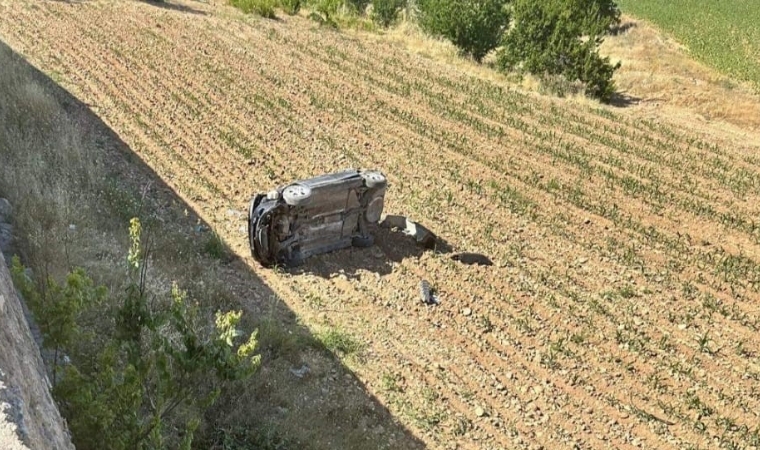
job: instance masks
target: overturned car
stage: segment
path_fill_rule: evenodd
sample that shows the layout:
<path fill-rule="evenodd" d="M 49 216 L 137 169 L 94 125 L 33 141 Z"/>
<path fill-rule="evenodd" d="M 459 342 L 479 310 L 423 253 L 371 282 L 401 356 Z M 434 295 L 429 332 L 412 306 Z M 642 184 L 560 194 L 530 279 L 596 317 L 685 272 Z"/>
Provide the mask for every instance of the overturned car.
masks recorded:
<path fill-rule="evenodd" d="M 248 216 L 248 235 L 253 258 L 267 268 L 276 265 L 294 266 L 301 263 L 308 257 L 352 246 L 361 247 L 371 246 L 374 241 L 372 232 L 381 218 L 387 181 L 382 172 L 351 169 L 290 183 L 279 187 L 267 193 L 258 193 L 251 199 Z"/>

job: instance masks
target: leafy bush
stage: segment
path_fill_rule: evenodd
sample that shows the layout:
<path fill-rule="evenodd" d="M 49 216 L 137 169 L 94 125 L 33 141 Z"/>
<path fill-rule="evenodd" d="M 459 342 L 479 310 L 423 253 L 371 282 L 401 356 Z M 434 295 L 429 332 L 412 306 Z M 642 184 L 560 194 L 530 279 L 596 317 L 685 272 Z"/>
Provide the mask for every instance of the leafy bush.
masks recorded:
<path fill-rule="evenodd" d="M 301 0 L 280 0 L 280 5 L 283 10 L 289 15 L 293 15 L 297 14 L 300 10 L 301 6 Z"/>
<path fill-rule="evenodd" d="M 482 61 L 486 54 L 498 46 L 505 29 L 509 22 L 509 15 L 506 9 L 507 0 L 419 0 L 420 24 L 424 30 L 430 34 L 447 38 L 452 42 L 464 53 L 471 56 L 478 62 Z"/>
<path fill-rule="evenodd" d="M 598 46 L 611 26 L 619 21 L 619 12 L 611 1 L 581 0 L 548 0 L 540 2 L 529 0 L 515 0 L 513 11 L 514 26 L 504 37 L 503 46 L 498 55 L 498 64 L 503 71 L 520 70 L 541 76 L 561 75 L 571 82 L 579 79 L 585 86 L 586 95 L 607 101 L 614 92 L 613 73 L 620 65 L 610 65 L 609 59 L 598 56 Z"/>
<path fill-rule="evenodd" d="M 254 12 L 259 15 L 266 18 L 275 18 L 275 12 L 276 0 L 229 0 L 230 4 L 247 14 Z"/>
<path fill-rule="evenodd" d="M 175 284 L 167 298 L 151 295 L 146 288 L 148 252 L 143 242 L 140 220 L 132 219 L 130 226 L 131 245 L 127 257 L 128 284 L 123 298 L 107 300 L 108 289 L 94 284 L 83 269 L 76 269 L 69 274 L 63 286 L 48 278 L 41 287 L 31 280 L 17 257 L 13 259 L 11 272 L 16 286 L 29 303 L 43 333 L 45 347 L 54 349 L 53 393 L 71 429 L 75 446 L 81 450 L 103 448 L 103 432 L 108 431 L 108 448 L 117 450 L 178 448 L 189 449 L 204 411 L 212 405 L 220 393 L 223 383 L 248 378 L 258 367 L 261 358 L 253 353 L 257 345 L 256 332 L 241 342 L 236 342 L 242 334 L 238 328 L 243 313 L 234 311 L 224 313 L 217 311 L 212 326 L 207 326 L 197 301 L 193 302 Z M 88 312 L 103 324 L 96 333 L 93 326 L 80 326 L 80 321 Z M 71 358 L 58 358 L 60 352 Z"/>
<path fill-rule="evenodd" d="M 372 19 L 377 23 L 384 27 L 387 27 L 396 21 L 399 10 L 406 6 L 406 0 L 372 0 Z"/>

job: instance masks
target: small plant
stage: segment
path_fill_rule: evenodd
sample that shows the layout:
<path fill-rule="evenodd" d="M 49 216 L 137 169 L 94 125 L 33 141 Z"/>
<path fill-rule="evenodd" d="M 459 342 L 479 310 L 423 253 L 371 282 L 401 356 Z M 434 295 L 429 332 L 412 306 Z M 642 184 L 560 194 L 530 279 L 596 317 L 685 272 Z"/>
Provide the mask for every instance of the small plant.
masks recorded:
<path fill-rule="evenodd" d="M 382 375 L 381 383 L 384 390 L 390 392 L 395 392 L 399 393 L 403 392 L 403 388 L 401 384 L 402 379 L 399 375 L 389 372 L 387 372 Z"/>
<path fill-rule="evenodd" d="M 539 92 L 543 94 L 550 94 L 562 98 L 573 95 L 582 94 L 584 90 L 584 86 L 582 82 L 576 80 L 572 81 L 567 79 L 563 76 L 559 75 L 546 73 L 540 76 L 540 83 Z"/>
<path fill-rule="evenodd" d="M 336 16 L 340 7 L 343 5 L 343 0 L 314 0 L 310 5 L 314 8 L 315 12 L 319 18 L 326 23 L 330 24 L 334 24 L 334 16 Z"/>
<path fill-rule="evenodd" d="M 318 334 L 317 337 L 327 349 L 334 353 L 340 352 L 345 355 L 349 355 L 354 354 L 360 351 L 362 347 L 361 343 L 356 340 L 349 334 L 335 328 L 331 328 Z"/>
<path fill-rule="evenodd" d="M 347 7 L 355 14 L 363 15 L 367 7 L 371 2 L 373 0 L 342 0 L 342 5 Z"/>
<path fill-rule="evenodd" d="M 218 260 L 222 260 L 226 259 L 228 255 L 226 250 L 225 245 L 220 236 L 214 231 L 208 238 L 205 243 L 203 247 L 203 251 L 208 255 L 213 258 Z"/>

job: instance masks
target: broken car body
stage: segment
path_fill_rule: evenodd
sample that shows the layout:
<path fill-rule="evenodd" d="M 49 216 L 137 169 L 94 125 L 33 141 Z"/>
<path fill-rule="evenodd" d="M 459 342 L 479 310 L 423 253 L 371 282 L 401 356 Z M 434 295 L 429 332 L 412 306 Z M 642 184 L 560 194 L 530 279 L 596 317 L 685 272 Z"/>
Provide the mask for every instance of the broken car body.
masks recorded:
<path fill-rule="evenodd" d="M 248 233 L 252 256 L 262 265 L 268 267 L 279 264 L 289 266 L 301 264 L 307 257 L 352 246 L 365 247 L 373 244 L 372 230 L 378 223 L 382 214 L 387 181 L 380 171 L 364 171 L 350 169 L 287 184 L 267 193 L 256 194 L 250 204 L 248 218 Z"/>

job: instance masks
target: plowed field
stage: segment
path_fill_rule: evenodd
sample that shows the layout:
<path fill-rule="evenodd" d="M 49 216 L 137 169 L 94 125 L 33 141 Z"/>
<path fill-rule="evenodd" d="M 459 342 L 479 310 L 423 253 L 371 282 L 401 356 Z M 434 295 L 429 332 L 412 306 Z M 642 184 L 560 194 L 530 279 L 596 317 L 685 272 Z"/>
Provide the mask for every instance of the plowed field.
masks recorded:
<path fill-rule="evenodd" d="M 202 215 L 307 325 L 335 324 L 366 344 L 363 357 L 346 363 L 391 412 L 430 448 L 757 448 L 760 444 L 760 142 L 755 134 L 731 134 L 669 122 L 667 117 L 539 96 L 470 75 L 380 40 L 322 29 L 306 18 L 283 16 L 276 21 L 245 17 L 230 9 L 190 1 L 171 8 L 130 1 L 52 2 L 0 0 L 0 37 L 86 103 Z M 408 215 L 439 234 L 456 252 L 477 252 L 493 260 L 493 266 L 463 265 L 446 253 L 423 252 L 397 233 L 381 232 L 376 248 L 344 251 L 315 258 L 297 273 L 261 269 L 249 256 L 243 222 L 228 210 L 246 210 L 251 194 L 287 181 L 351 166 L 379 168 L 390 178 L 385 213 Z M 438 307 L 420 304 L 417 287 L 422 278 L 429 280 L 442 300 Z"/>

